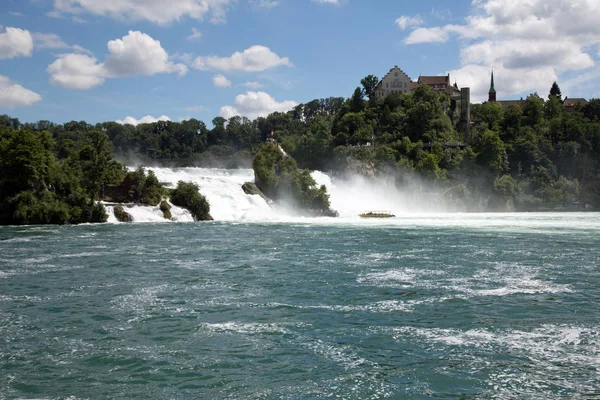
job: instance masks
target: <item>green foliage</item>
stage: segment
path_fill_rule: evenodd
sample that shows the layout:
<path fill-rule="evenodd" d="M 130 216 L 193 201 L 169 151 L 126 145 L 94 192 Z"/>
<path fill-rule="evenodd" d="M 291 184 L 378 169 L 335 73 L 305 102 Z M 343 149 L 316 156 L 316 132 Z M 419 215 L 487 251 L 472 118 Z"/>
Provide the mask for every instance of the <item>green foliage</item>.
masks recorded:
<path fill-rule="evenodd" d="M 584 106 L 569 112 L 563 112 L 560 88 L 554 83 L 546 100 L 534 93 L 520 106 L 501 107 L 499 103 L 490 102 L 472 106 L 473 127 L 468 138 L 459 133 L 456 108 L 447 95 L 441 95 L 425 84 L 407 94 L 375 98 L 374 91 L 379 79 L 368 74 L 348 98 L 334 97 L 311 100 L 286 112 L 276 112 L 252 121 L 243 117 L 215 118 L 210 129 L 201 121 L 193 119 L 181 122 L 162 121 L 134 126 L 108 122 L 92 125 L 84 121 L 73 121 L 60 125 L 45 121 L 25 123 L 6 115 L 0 116 L 0 223 L 77 223 L 102 220 L 104 214 L 94 202 L 101 197 L 157 205 L 165 195 L 163 187 L 150 172 L 139 171 L 127 172 L 112 156 L 139 156 L 142 160 L 155 159 L 177 160 L 178 165 L 193 165 L 195 161 L 218 160 L 228 165 L 252 159 L 257 181 L 268 196 L 296 198 L 305 210 L 326 204 L 311 183 L 303 169 L 336 169 L 372 176 L 385 171 L 402 177 L 415 174 L 437 182 L 440 187 L 461 188 L 462 197 L 453 196 L 457 203 L 469 207 L 484 203 L 492 195 L 500 200 L 493 209 L 505 209 L 512 204 L 519 210 L 563 209 L 600 209 L 600 99 L 592 99 Z M 286 157 L 274 146 L 264 147 L 265 139 L 273 137 L 291 157 Z"/>
<path fill-rule="evenodd" d="M 105 222 L 107 217 L 103 206 L 94 202 L 95 197 L 90 196 L 88 188 L 83 185 L 84 169 L 90 165 L 80 163 L 75 159 L 57 161 L 52 151 L 55 143 L 47 131 L 33 131 L 28 127 L 17 130 L 13 128 L 0 127 L 0 224 L 64 224 L 88 222 Z M 98 173 L 105 176 L 104 171 L 97 169 Z M 85 171 L 91 175 L 91 171 Z"/>
<path fill-rule="evenodd" d="M 561 91 L 556 81 L 552 83 L 548 98 L 550 99 L 548 100 L 555 99 L 562 104 L 562 96 Z"/>
<path fill-rule="evenodd" d="M 376 76 L 372 75 L 367 76 L 361 80 L 361 84 L 363 87 L 363 94 L 366 95 L 371 101 L 375 96 L 375 89 L 379 82 L 379 80 Z"/>
<path fill-rule="evenodd" d="M 180 181 L 175 189 L 172 190 L 170 195 L 171 203 L 178 206 L 188 209 L 196 221 L 201 221 L 212 220 L 210 213 L 210 205 L 204 196 L 199 193 L 199 186 L 193 183 Z"/>
<path fill-rule="evenodd" d="M 307 169 L 299 170 L 295 160 L 291 157 L 284 154 L 276 144 L 263 144 L 255 157 L 253 162 L 256 184 L 264 194 L 273 199 L 284 201 L 302 210 L 319 215 L 335 215 L 334 211 L 330 210 L 329 198 L 325 186 L 318 187 Z"/>
<path fill-rule="evenodd" d="M 476 159 L 479 164 L 488 168 L 497 173 L 504 171 L 508 168 L 508 161 L 506 151 L 506 147 L 504 143 L 501 139 L 498 133 L 490 130 L 485 130 L 483 134 L 477 137 L 473 146 L 474 150 L 478 153 Z"/>

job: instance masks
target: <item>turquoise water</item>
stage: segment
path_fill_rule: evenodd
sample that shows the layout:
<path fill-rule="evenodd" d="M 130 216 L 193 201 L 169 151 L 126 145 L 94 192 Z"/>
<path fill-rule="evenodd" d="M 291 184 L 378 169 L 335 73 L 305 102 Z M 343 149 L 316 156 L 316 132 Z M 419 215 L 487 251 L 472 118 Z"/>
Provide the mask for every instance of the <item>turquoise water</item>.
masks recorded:
<path fill-rule="evenodd" d="M 312 399 L 333 398 L 356 399 L 543 399 L 600 398 L 600 214 L 451 214 L 402 217 L 385 221 L 339 220 L 296 220 L 268 223 L 226 223 L 116 224 L 58 227 L 0 227 L 0 398 L 87 399 Z"/>

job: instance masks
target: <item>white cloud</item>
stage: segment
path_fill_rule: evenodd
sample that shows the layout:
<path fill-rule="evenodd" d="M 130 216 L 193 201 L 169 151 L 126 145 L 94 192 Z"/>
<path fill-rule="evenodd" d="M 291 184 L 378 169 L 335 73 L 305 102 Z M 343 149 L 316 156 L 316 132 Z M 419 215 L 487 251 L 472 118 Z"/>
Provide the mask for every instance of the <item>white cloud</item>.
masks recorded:
<path fill-rule="evenodd" d="M 419 15 L 416 15 L 412 17 L 408 16 L 402 16 L 400 17 L 395 21 L 398 26 L 401 30 L 406 30 L 407 28 L 419 26 L 423 24 L 423 20 L 422 19 Z"/>
<path fill-rule="evenodd" d="M 85 90 L 102 84 L 106 75 L 102 64 L 98 64 L 95 58 L 87 55 L 70 53 L 62 55 L 47 68 L 47 72 L 51 74 L 50 83 L 54 85 L 69 89 Z"/>
<path fill-rule="evenodd" d="M 459 86 L 470 86 L 473 100 L 478 101 L 487 99 L 490 70 L 494 69 L 498 99 L 508 99 L 515 95 L 537 91 L 542 95 L 546 94 L 554 80 L 560 81 L 562 74 L 576 71 L 590 82 L 597 76 L 600 54 L 596 54 L 600 41 L 600 3 L 596 0 L 524 0 L 517 2 L 513 0 L 473 0 L 473 10 L 462 25 L 448 25 L 414 29 L 403 41 L 408 44 L 445 42 L 455 37 L 463 41 L 461 48 L 461 67 L 450 72 L 453 80 L 457 80 Z M 569 79 L 570 84 L 582 84 L 582 80 Z"/>
<path fill-rule="evenodd" d="M 130 22 L 143 20 L 158 24 L 165 25 L 182 20 L 183 18 L 188 17 L 202 21 L 209 14 L 211 23 L 221 23 L 225 21 L 228 9 L 233 0 L 105 0 L 101 1 L 95 0 L 54 0 L 54 13 L 79 15 L 87 13 L 95 15 L 106 16 L 116 19 Z"/>
<path fill-rule="evenodd" d="M 213 83 L 215 87 L 226 88 L 226 87 L 230 87 L 232 86 L 232 82 L 225 77 L 224 75 L 218 74 L 213 77 Z"/>
<path fill-rule="evenodd" d="M 268 47 L 258 45 L 254 45 L 242 52 L 235 52 L 231 57 L 218 57 L 214 56 L 202 57 L 197 57 L 194 61 L 193 66 L 198 69 L 203 70 L 217 70 L 227 72 L 235 71 L 254 72 L 259 72 L 274 68 L 281 65 L 292 67 L 293 65 L 287 57 L 280 57 L 275 53 L 271 51 Z"/>
<path fill-rule="evenodd" d="M 299 104 L 297 102 L 288 100 L 286 101 L 278 102 L 268 94 L 264 92 L 254 92 L 250 91 L 245 94 L 240 94 L 236 96 L 235 102 L 234 106 L 223 106 L 220 110 L 220 115 L 227 119 L 237 115 L 246 117 L 252 119 L 259 117 L 265 117 L 274 112 L 286 112 Z"/>
<path fill-rule="evenodd" d="M 262 83 L 254 81 L 244 82 L 243 86 L 248 88 L 251 89 L 259 89 L 264 87 L 264 85 Z"/>
<path fill-rule="evenodd" d="M 32 33 L 32 37 L 34 42 L 34 47 L 37 49 L 70 49 L 74 50 L 78 52 L 85 53 L 92 55 L 90 51 L 78 45 L 73 45 L 71 46 L 66 43 L 57 35 L 53 33 Z"/>
<path fill-rule="evenodd" d="M 10 11 L 9 14 L 13 16 L 19 17 L 23 17 L 26 15 L 21 12 Z"/>
<path fill-rule="evenodd" d="M 13 82 L 8 77 L 0 75 L 0 107 L 7 108 L 12 108 L 20 106 L 30 106 L 42 99 L 40 95 Z"/>
<path fill-rule="evenodd" d="M 113 40 L 108 42 L 109 55 L 105 61 L 104 66 L 109 76 L 114 77 L 118 77 L 138 75 L 153 75 L 159 73 L 171 73 L 176 72 L 181 76 L 187 74 L 187 67 L 182 64 L 176 64 L 168 60 L 168 54 L 162 47 L 159 41 L 139 31 L 129 31 L 129 33 L 121 39 Z"/>
<path fill-rule="evenodd" d="M 109 53 L 105 61 L 101 64 L 93 57 L 80 54 L 69 53 L 60 55 L 58 59 L 48 67 L 47 71 L 51 74 L 50 82 L 55 85 L 71 89 L 87 89 L 102 84 L 106 78 L 113 78 L 140 75 L 153 75 L 159 73 L 177 73 L 181 76 L 187 73 L 187 67 L 182 64 L 176 64 L 169 60 L 168 53 L 161 47 L 160 42 L 145 34 L 138 31 L 131 31 L 121 39 L 112 40 L 107 43 Z"/>
<path fill-rule="evenodd" d="M 27 57 L 31 56 L 33 48 L 33 39 L 29 31 L 12 27 L 7 27 L 5 32 L 0 32 L 0 59 L 10 59 L 19 56 L 23 56 Z M 0 30 L 2 30 L 1 25 Z"/>
<path fill-rule="evenodd" d="M 160 116 L 161 117 L 156 118 L 150 115 L 147 115 L 138 120 L 139 119 L 133 118 L 135 117 L 128 116 L 123 120 L 118 120 L 114 121 L 120 124 L 124 125 L 128 124 L 136 126 L 139 124 L 150 123 L 152 123 L 160 121 L 171 121 L 171 120 L 168 116 L 164 115 Z"/>
<path fill-rule="evenodd" d="M 199 39 L 202 37 L 202 33 L 199 31 L 194 27 L 192 29 L 192 34 L 191 34 L 185 38 L 188 40 L 194 40 Z"/>

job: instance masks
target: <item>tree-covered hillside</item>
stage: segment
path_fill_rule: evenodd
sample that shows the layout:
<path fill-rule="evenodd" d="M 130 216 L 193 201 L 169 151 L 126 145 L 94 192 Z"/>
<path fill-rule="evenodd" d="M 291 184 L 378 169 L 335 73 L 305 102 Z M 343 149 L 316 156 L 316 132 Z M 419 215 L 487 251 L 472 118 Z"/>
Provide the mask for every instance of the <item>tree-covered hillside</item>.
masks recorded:
<path fill-rule="evenodd" d="M 563 111 L 560 89 L 554 84 L 546 100 L 534 93 L 526 98 L 522 107 L 515 105 L 505 108 L 499 103 L 472 104 L 472 122 L 469 136 L 457 129 L 454 109 L 449 98 L 424 85 L 408 94 L 377 99 L 373 97 L 373 85 L 378 79 L 369 75 L 349 98 L 316 99 L 284 113 L 275 113 L 252 121 L 242 117 L 214 118 L 212 130 L 202 121 L 193 119 L 179 123 L 168 121 L 133 126 L 108 122 L 92 125 L 84 121 L 56 124 L 46 121 L 25 124 L 7 116 L 0 116 L 0 212 L 2 220 L 17 223 L 58 222 L 81 222 L 99 219 L 93 202 L 107 186 L 123 180 L 124 170 L 114 159 L 131 157 L 149 162 L 175 162 L 182 165 L 219 162 L 223 165 L 251 165 L 252 158 L 271 135 L 296 162 L 299 168 L 327 170 L 340 174 L 357 173 L 374 177 L 383 174 L 395 176 L 398 187 L 418 180 L 420 190 L 450 199 L 457 209 L 468 211 L 501 210 L 600 210 L 600 99 L 591 99 L 588 104 L 570 112 Z"/>

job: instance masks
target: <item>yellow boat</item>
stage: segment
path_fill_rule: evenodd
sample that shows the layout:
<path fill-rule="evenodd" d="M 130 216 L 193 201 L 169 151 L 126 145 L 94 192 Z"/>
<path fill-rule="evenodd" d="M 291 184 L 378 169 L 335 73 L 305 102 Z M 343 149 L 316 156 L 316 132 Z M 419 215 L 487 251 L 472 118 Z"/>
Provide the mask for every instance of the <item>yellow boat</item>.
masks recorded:
<path fill-rule="evenodd" d="M 388 218 L 395 217 L 395 215 L 389 212 L 383 211 L 370 211 L 359 214 L 360 218 Z"/>

